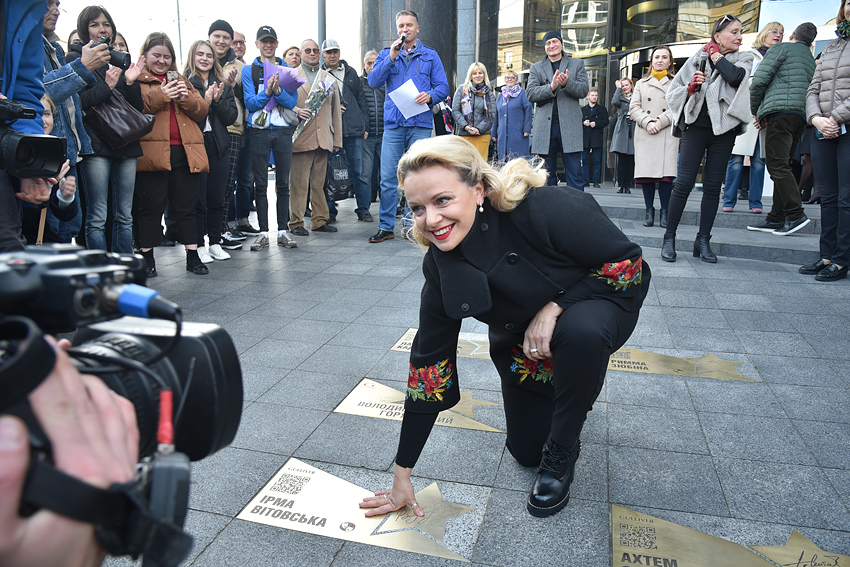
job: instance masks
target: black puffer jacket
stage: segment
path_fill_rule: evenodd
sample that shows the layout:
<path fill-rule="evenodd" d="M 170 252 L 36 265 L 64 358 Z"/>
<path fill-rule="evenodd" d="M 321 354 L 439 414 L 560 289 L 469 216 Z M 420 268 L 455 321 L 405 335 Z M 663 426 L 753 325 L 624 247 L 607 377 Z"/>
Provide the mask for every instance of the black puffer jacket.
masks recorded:
<path fill-rule="evenodd" d="M 229 148 L 229 139 L 227 126 L 232 124 L 238 118 L 238 110 L 232 89 L 229 84 L 224 83 L 224 90 L 219 100 L 210 104 L 209 112 L 206 118 L 197 122 L 202 133 L 206 126 L 206 122 L 208 118 L 214 137 L 216 146 L 214 154 L 222 157 Z M 206 86 L 198 75 L 193 75 L 188 79 L 203 98 L 205 96 Z"/>
<path fill-rule="evenodd" d="M 367 75 L 365 73 L 360 76 L 361 85 L 366 101 L 366 108 L 364 108 L 364 116 L 366 124 L 366 129 L 371 137 L 382 134 L 384 129 L 384 114 L 385 88 L 383 87 L 376 89 L 369 85 Z"/>
<path fill-rule="evenodd" d="M 122 148 L 115 150 L 96 133 L 88 124 L 84 122 L 85 129 L 91 140 L 93 155 L 119 159 L 141 157 L 143 153 L 139 141 L 133 142 Z M 84 112 L 95 106 L 104 103 L 110 99 L 112 91 L 105 81 L 105 74 L 108 69 L 108 64 L 92 72 L 97 78 L 96 83 L 88 86 L 78 93 L 80 98 L 81 105 Z M 132 106 L 141 112 L 145 110 L 138 81 L 131 85 L 127 86 L 123 71 L 117 83 L 116 88 Z M 80 57 L 80 52 L 71 50 L 66 57 L 66 61 L 70 62 Z"/>
<path fill-rule="evenodd" d="M 345 105 L 345 111 L 342 116 L 343 132 L 343 137 L 354 136 L 363 136 L 365 129 L 364 109 L 366 102 L 360 80 L 354 69 L 348 65 L 346 61 L 340 60 L 339 67 L 335 70 L 328 69 L 322 62 L 322 68 L 326 70 L 337 79 L 342 79 L 344 87 L 340 95 Z M 344 73 L 340 73 L 340 68 L 344 68 Z"/>

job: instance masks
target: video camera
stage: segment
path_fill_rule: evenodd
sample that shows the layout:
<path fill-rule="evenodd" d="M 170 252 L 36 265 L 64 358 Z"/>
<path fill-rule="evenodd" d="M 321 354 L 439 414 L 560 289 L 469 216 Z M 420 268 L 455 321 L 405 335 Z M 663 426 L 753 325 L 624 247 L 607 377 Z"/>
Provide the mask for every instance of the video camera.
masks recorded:
<path fill-rule="evenodd" d="M 180 308 L 145 286 L 145 263 L 141 257 L 62 245 L 0 255 L 0 413 L 11 413 L 23 419 L 30 431 L 31 461 L 22 498 L 21 514 L 26 516 L 43 507 L 75 519 L 94 524 L 99 542 L 111 555 L 143 556 L 145 566 L 176 566 L 191 550 L 192 538 L 182 530 L 188 505 L 189 460 L 199 460 L 227 446 L 235 438 L 241 415 L 243 396 L 241 372 L 235 346 L 226 331 L 212 324 L 183 323 Z M 51 447 L 28 404 L 27 397 L 52 371 L 56 354 L 43 338 L 42 332 L 57 333 L 77 328 L 69 354 L 81 372 L 99 376 L 110 388 L 134 404 L 138 422 L 141 458 L 134 481 L 101 490 L 52 468 Z"/>
<path fill-rule="evenodd" d="M 10 129 L 9 124 L 19 119 L 32 119 L 36 117 L 37 111 L 12 100 L 0 99 L 0 169 L 12 176 L 20 178 L 32 178 L 53 177 L 59 173 L 66 158 L 66 139 L 40 134 L 26 134 Z"/>
<path fill-rule="evenodd" d="M 132 59 L 130 54 L 126 52 L 115 50 L 111 45 L 112 38 L 107 36 L 99 39 L 94 45 L 106 44 L 108 47 L 110 55 L 110 59 L 109 64 L 124 70 L 128 69 L 132 63 Z M 82 49 L 83 45 L 79 44 L 73 44 L 69 45 L 69 50 L 82 54 Z"/>

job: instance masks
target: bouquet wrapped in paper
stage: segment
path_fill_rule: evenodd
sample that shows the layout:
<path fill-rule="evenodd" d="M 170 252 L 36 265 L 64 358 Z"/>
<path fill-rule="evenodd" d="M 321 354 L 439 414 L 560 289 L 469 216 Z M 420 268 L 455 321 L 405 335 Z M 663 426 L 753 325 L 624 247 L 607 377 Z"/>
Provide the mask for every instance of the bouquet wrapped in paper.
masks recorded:
<path fill-rule="evenodd" d="M 270 79 L 276 75 L 279 77 L 279 85 L 281 89 L 291 94 L 295 92 L 298 88 L 307 81 L 303 78 L 299 78 L 297 69 L 290 67 L 276 65 L 266 60 L 264 63 L 263 75 L 264 79 L 264 86 L 267 87 Z M 261 111 L 255 115 L 254 123 L 261 127 L 265 125 L 269 114 L 279 104 L 274 97 L 271 97 Z"/>
<path fill-rule="evenodd" d="M 328 98 L 332 96 L 336 86 L 336 82 L 331 76 L 324 80 L 320 80 L 318 74 L 304 105 L 306 109 L 310 110 L 310 117 L 306 119 L 300 119 L 298 124 L 293 134 L 293 143 L 297 139 L 308 123 L 317 115 L 323 104 Z"/>

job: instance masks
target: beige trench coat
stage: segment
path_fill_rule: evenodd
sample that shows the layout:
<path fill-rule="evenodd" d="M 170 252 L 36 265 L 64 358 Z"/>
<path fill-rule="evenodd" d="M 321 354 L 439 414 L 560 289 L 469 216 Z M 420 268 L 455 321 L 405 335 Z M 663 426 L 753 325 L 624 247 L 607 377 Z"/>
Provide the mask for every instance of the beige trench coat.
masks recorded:
<path fill-rule="evenodd" d="M 672 136 L 672 127 L 673 114 L 669 108 L 665 97 L 667 90 L 672 82 L 671 78 L 665 77 L 660 81 L 651 76 L 637 81 L 630 103 L 629 112 L 636 126 L 634 135 L 635 151 L 635 179 L 647 178 L 658 179 L 665 177 L 676 177 L 679 140 Z M 653 135 L 646 131 L 647 124 L 656 119 L 660 119 L 661 131 Z"/>

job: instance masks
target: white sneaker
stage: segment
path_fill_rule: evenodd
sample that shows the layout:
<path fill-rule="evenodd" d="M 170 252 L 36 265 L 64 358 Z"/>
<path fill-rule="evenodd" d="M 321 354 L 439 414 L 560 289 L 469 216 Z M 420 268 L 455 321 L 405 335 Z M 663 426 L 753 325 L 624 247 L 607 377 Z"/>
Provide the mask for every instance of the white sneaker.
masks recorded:
<path fill-rule="evenodd" d="M 284 230 L 279 232 L 277 239 L 277 244 L 286 248 L 296 248 L 297 244 L 294 239 L 289 236 L 288 232 Z"/>
<path fill-rule="evenodd" d="M 214 244 L 209 247 L 209 255 L 215 260 L 227 260 L 231 258 L 230 254 L 223 250 L 220 244 Z"/>
<path fill-rule="evenodd" d="M 212 263 L 214 260 L 205 247 L 199 246 L 197 250 L 200 259 L 202 263 L 207 264 Z"/>

